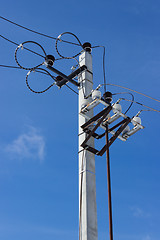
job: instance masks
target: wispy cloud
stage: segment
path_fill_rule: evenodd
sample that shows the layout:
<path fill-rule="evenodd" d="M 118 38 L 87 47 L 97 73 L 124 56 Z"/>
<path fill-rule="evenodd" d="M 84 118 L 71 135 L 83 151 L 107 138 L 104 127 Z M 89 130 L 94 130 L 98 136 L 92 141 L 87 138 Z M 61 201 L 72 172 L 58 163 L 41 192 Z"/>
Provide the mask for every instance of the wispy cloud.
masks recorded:
<path fill-rule="evenodd" d="M 151 240 L 151 237 L 148 235 L 144 237 L 143 240 Z"/>
<path fill-rule="evenodd" d="M 131 208 L 130 206 L 130 210 L 131 210 L 134 217 L 135 217 L 142 218 L 140 217 L 145 218 L 151 216 L 147 213 L 141 208 L 136 206 L 132 206 Z"/>
<path fill-rule="evenodd" d="M 44 154 L 45 144 L 44 138 L 35 127 L 28 127 L 26 132 L 21 134 L 9 144 L 5 147 L 5 151 L 8 153 L 11 158 L 26 159 L 27 158 L 34 159 L 39 159 L 41 162 L 44 158 Z"/>

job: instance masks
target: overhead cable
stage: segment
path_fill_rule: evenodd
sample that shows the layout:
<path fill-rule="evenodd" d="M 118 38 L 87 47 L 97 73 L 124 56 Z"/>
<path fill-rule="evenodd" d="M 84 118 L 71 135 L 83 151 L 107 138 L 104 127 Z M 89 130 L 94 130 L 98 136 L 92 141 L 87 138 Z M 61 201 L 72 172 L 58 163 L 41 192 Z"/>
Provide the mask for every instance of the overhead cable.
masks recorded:
<path fill-rule="evenodd" d="M 34 69 L 39 67 L 40 66 L 44 64 L 44 61 L 36 66 L 35 66 L 31 68 L 25 67 L 20 64 L 17 58 L 17 53 L 19 49 L 23 49 L 24 48 L 24 44 L 31 43 L 36 45 L 40 47 L 43 52 L 45 56 L 44 58 L 46 59 L 46 55 L 47 56 L 45 51 L 43 47 L 38 43 L 34 41 L 26 41 L 22 43 L 16 48 L 15 53 L 15 60 L 18 66 L 23 69 L 28 70 Z"/>
<path fill-rule="evenodd" d="M 19 46 L 19 44 L 1 35 L 0 36 L 0 37 L 9 42 L 15 45 Z M 44 56 L 32 50 L 25 47 L 24 48 L 24 49 L 33 53 L 43 58 L 46 58 Z"/>
<path fill-rule="evenodd" d="M 45 34 L 39 32 L 23 26 L 12 21 L 8 19 L 1 16 L 0 17 L 0 18 L 10 23 L 26 30 L 39 35 L 49 38 L 55 40 L 58 38 L 50 36 L 49 35 Z M 64 40 L 60 40 L 69 44 L 80 46 L 79 44 Z"/>
<path fill-rule="evenodd" d="M 142 95 L 155 101 L 160 102 L 160 100 L 154 98 L 142 93 L 132 89 L 125 87 L 115 84 L 108 84 L 110 83 L 106 84 L 107 85 L 119 87 L 125 89 L 127 89 L 128 90 L 136 93 Z"/>
<path fill-rule="evenodd" d="M 28 81 L 28 78 L 31 72 L 34 72 L 34 69 L 32 69 L 27 73 L 26 78 L 26 84 L 30 91 L 32 91 L 34 93 L 40 94 L 45 92 L 49 90 L 50 88 L 56 84 L 56 82 L 52 83 L 50 86 L 45 89 L 41 91 L 36 91 L 31 88 Z M 55 76 L 54 78 L 47 70 L 40 68 L 39 69 L 39 70 L 44 71 L 54 80 L 55 80 Z"/>
<path fill-rule="evenodd" d="M 15 66 L 4 65 L 0 64 L 0 67 L 8 68 L 13 69 L 26 70 L 21 68 L 18 66 L 19 67 Z M 44 72 L 43 73 L 44 69 L 43 70 L 42 72 L 40 69 L 34 69 L 34 71 L 45 75 L 48 75 L 48 73 Z M 79 95 L 78 94 L 76 91 L 66 84 L 63 86 L 65 86 L 75 93 L 75 94 Z M 27 86 L 31 91 L 35 93 L 36 92 L 37 94 L 37 92 L 32 89 L 31 88 L 29 84 Z M 52 85 L 53 87 L 53 83 L 49 88 L 48 86 L 48 91 Z M 38 93 L 42 93 L 44 91 L 45 90 L 42 91 Z"/>
<path fill-rule="evenodd" d="M 105 58 L 106 50 L 105 46 L 98 45 L 100 46 L 93 46 L 92 49 L 95 48 L 103 48 L 103 79 L 104 93 L 106 92 L 106 87 L 107 83 L 106 85 L 106 79 L 105 66 Z"/>
<path fill-rule="evenodd" d="M 147 106 L 139 102 L 130 100 L 129 99 L 121 98 L 123 100 L 133 102 L 137 104 L 147 108 L 153 111 L 158 112 L 160 113 L 160 111 L 153 108 Z"/>
<path fill-rule="evenodd" d="M 61 58 L 66 59 L 71 59 L 76 58 L 79 54 L 80 56 L 81 51 L 74 55 L 70 57 L 62 55 L 59 51 L 58 46 L 58 42 L 63 42 L 63 40 L 61 38 L 62 36 L 67 34 L 73 36 L 78 42 L 79 43 L 78 46 L 81 46 L 83 48 L 82 44 L 77 36 L 71 32 L 64 32 L 58 36 L 55 43 L 55 47 L 58 54 Z"/>
<path fill-rule="evenodd" d="M 132 93 L 128 92 L 122 92 L 118 93 L 111 94 L 113 95 L 126 94 L 128 94 L 132 96 L 132 101 L 128 108 L 125 112 L 124 114 L 125 114 L 129 111 L 132 106 L 134 102 L 134 95 Z"/>

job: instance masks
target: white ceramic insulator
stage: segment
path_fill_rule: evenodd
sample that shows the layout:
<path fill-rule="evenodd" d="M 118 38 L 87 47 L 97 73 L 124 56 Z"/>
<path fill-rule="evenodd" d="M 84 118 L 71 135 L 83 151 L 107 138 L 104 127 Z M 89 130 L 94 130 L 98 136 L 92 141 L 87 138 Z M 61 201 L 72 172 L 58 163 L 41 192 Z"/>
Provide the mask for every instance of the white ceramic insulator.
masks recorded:
<path fill-rule="evenodd" d="M 97 99 L 101 99 L 101 92 L 97 90 L 94 90 L 92 93 L 92 98 L 93 100 Z"/>
<path fill-rule="evenodd" d="M 126 128 L 122 131 L 122 136 L 126 134 L 130 131 L 130 128 L 127 124 Z"/>
<path fill-rule="evenodd" d="M 115 113 L 122 112 L 122 108 L 120 104 L 119 103 L 115 103 L 113 107 L 113 112 Z"/>
<path fill-rule="evenodd" d="M 141 118 L 140 117 L 136 117 L 136 115 L 133 119 L 133 125 L 136 126 L 138 124 L 136 123 L 141 124 Z"/>

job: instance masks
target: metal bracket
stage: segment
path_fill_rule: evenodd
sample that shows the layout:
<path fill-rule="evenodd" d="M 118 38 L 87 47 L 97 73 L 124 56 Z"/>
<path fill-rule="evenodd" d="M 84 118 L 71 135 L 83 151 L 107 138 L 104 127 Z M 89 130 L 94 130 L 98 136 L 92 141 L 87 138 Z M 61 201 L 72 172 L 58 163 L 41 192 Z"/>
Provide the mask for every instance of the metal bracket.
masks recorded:
<path fill-rule="evenodd" d="M 73 72 L 69 75 L 67 76 L 58 70 L 47 64 L 46 67 L 50 70 L 59 75 L 63 78 L 62 79 L 61 81 L 57 81 L 56 84 L 57 86 L 61 87 L 67 83 L 68 82 L 70 82 L 76 86 L 80 86 L 79 82 L 78 84 L 75 80 L 71 79 L 75 77 L 82 72 L 88 68 L 84 65 Z"/>
<path fill-rule="evenodd" d="M 94 135 L 95 135 L 95 132 L 100 125 L 104 120 L 105 118 L 109 113 L 112 109 L 112 107 L 110 104 L 109 106 L 96 115 L 84 124 L 81 126 L 84 131 L 93 123 L 98 120 L 98 122 L 92 130 L 90 130 L 88 135 L 84 141 L 81 145 L 83 148 L 93 153 L 98 155 L 99 151 L 87 145 L 88 140 Z"/>
<path fill-rule="evenodd" d="M 110 139 L 108 143 L 109 144 L 107 144 L 99 151 L 98 155 L 101 156 L 105 153 L 105 152 L 117 138 L 120 134 L 126 127 L 131 121 L 131 118 L 127 117 L 127 118 L 123 120 L 123 123 L 118 129 L 115 133 Z M 115 127 L 117 127 L 116 125 Z"/>
<path fill-rule="evenodd" d="M 99 139 L 105 136 L 106 131 L 102 134 L 100 135 L 94 132 L 97 130 L 97 129 L 102 123 L 106 117 L 112 109 L 112 107 L 110 104 L 109 106 L 96 115 L 81 126 L 84 132 L 88 133 L 88 135 L 84 141 L 81 145 L 83 148 L 99 156 L 102 156 L 105 152 L 111 145 L 131 121 L 131 118 L 128 117 L 117 124 L 108 130 L 110 132 L 116 128 L 119 127 L 118 129 L 110 139 L 108 145 L 106 144 L 100 151 L 92 147 L 87 144 L 88 140 L 92 137 Z M 97 120 L 97 123 L 92 130 L 88 129 L 88 127 L 92 124 L 96 122 Z"/>

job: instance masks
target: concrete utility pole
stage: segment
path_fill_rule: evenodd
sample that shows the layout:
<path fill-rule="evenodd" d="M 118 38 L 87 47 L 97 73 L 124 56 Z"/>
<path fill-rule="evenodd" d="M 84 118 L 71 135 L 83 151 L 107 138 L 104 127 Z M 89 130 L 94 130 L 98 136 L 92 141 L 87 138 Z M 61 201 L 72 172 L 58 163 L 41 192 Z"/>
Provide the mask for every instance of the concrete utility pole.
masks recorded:
<path fill-rule="evenodd" d="M 96 194 L 96 190 L 95 169 L 95 158 L 94 154 L 88 151 L 84 150 L 80 145 L 84 141 L 86 137 L 86 133 L 80 134 L 83 132 L 81 127 L 86 121 L 83 116 L 79 115 L 79 151 L 81 151 L 79 154 L 79 227 L 80 225 L 79 238 L 81 240 L 98 240 L 97 227 L 97 217 Z M 80 66 L 87 65 L 87 71 L 83 72 L 79 77 L 79 81 L 80 85 L 79 90 L 79 112 L 80 112 L 82 105 L 85 101 L 84 94 L 86 96 L 90 94 L 93 88 L 92 60 L 91 52 L 84 51 L 79 58 L 79 62 Z M 89 144 L 90 146 L 94 147 L 94 138 L 91 138 Z M 93 117 L 93 110 L 90 110 L 88 114 L 89 117 Z"/>

